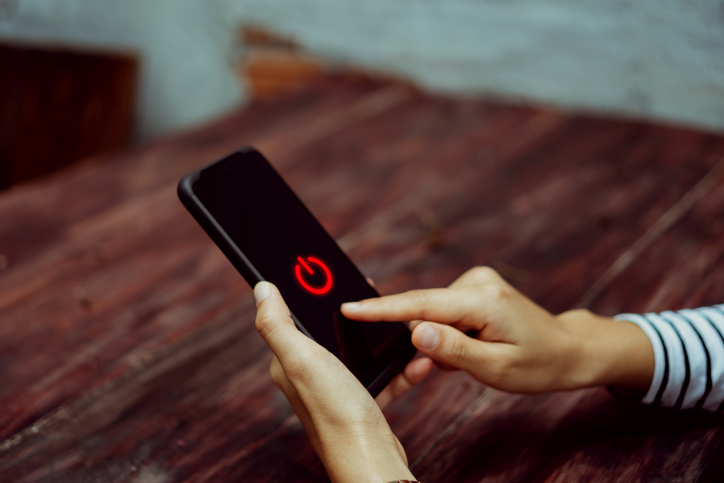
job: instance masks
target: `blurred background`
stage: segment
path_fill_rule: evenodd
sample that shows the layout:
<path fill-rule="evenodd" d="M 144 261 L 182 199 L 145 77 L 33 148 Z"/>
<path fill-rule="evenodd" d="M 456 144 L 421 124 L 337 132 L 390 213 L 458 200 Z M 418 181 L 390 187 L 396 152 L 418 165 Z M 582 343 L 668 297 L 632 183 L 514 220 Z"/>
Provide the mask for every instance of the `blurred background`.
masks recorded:
<path fill-rule="evenodd" d="M 260 149 L 365 275 L 375 279 L 382 294 L 447 285 L 475 264 L 490 265 L 521 292 L 554 313 L 582 306 L 605 316 L 724 303 L 724 0 L 0 0 L 0 457 L 0 482 L 328 481 L 304 431 L 268 375 L 271 354 L 253 326 L 255 306 L 247 285 L 178 201 L 175 185 L 182 176 L 248 143 Z M 526 396 L 496 392 L 459 372 L 438 371 L 385 412 L 421 481 L 692 481 L 724 460 L 724 424 L 691 411 L 667 412 L 613 399 L 605 390 Z"/>
<path fill-rule="evenodd" d="M 373 0 L 363 2 L 336 0 L 0 0 L 0 189 L 34 178 L 95 154 L 115 150 L 198 124 L 255 99 L 276 96 L 316 76 L 350 71 L 405 80 L 427 90 L 462 96 L 481 95 L 526 102 L 544 103 L 571 110 L 597 111 L 719 130 L 724 129 L 724 4 L 719 0 Z"/>

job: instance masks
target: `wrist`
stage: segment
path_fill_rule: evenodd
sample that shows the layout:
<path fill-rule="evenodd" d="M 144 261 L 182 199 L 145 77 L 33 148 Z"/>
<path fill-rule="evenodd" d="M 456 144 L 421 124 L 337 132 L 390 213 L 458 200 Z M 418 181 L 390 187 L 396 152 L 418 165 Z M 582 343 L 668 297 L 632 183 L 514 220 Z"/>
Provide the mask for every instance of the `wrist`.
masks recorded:
<path fill-rule="evenodd" d="M 335 483 L 356 483 L 365 482 L 376 483 L 400 480 L 415 480 L 406 462 L 396 446 L 394 435 L 390 433 L 381 437 L 375 437 L 364 434 L 335 438 L 322 444 L 320 456 L 331 481 Z"/>
<path fill-rule="evenodd" d="M 653 348 L 649 339 L 642 329 L 631 321 L 609 319 L 611 328 L 608 344 L 612 349 L 608 369 L 602 376 L 601 384 L 621 388 L 633 393 L 640 393 L 642 397 L 650 387 L 655 367 L 655 361 Z"/>
<path fill-rule="evenodd" d="M 575 388 L 598 386 L 614 386 L 636 391 L 646 391 L 651 383 L 654 367 L 653 350 L 647 336 L 640 328 L 631 322 L 599 316 L 587 310 L 571 310 L 557 316 L 573 336 L 576 362 L 572 375 L 571 385 Z"/>

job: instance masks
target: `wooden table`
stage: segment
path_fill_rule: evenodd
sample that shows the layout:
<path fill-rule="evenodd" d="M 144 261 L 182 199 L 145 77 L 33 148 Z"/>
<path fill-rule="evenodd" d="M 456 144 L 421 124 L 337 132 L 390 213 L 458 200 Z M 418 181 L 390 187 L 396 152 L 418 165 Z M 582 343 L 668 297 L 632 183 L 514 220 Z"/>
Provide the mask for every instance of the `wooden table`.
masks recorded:
<path fill-rule="evenodd" d="M 324 80 L 288 97 L 254 104 L 207 125 L 0 194 L 0 431 L 0 482 L 121 482 L 322 481 L 327 478 L 290 406 L 268 377 L 269 351 L 253 327 L 254 307 L 251 290 L 178 202 L 174 187 L 182 175 L 242 145 L 255 145 L 267 156 L 382 293 L 446 285 L 473 265 L 491 265 L 524 293 L 554 313 L 581 305 L 603 314 L 671 309 L 724 302 L 724 137 L 675 127 L 586 116 L 480 100 L 432 97 L 401 86 L 349 80 Z M 614 399 L 603 389 L 531 396 L 510 395 L 483 386 L 464 373 L 437 372 L 386 410 L 386 416 L 407 450 L 413 471 L 422 481 L 696 481 L 724 437 L 720 416 L 656 409 Z"/>

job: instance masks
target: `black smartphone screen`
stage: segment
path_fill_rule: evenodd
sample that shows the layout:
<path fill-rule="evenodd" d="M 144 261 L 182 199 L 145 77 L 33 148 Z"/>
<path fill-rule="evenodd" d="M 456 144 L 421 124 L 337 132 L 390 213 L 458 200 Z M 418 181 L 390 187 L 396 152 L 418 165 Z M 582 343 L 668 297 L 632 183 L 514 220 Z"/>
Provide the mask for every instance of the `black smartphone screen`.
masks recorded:
<path fill-rule="evenodd" d="M 402 357 L 411 358 L 415 351 L 410 341 L 410 331 L 403 323 L 361 323 L 345 318 L 340 311 L 340 305 L 345 302 L 379 296 L 360 272 L 260 153 L 251 150 L 238 152 L 202 170 L 192 186 L 193 193 L 263 277 L 277 286 L 292 312 L 312 337 L 341 360 L 366 388 L 391 364 Z"/>

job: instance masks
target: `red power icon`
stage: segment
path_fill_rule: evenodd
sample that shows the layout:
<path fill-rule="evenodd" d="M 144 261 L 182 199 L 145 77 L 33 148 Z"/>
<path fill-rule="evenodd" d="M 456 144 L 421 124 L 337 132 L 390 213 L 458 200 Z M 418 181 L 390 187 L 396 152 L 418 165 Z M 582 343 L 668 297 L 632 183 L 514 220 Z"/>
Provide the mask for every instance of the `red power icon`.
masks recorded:
<path fill-rule="evenodd" d="M 315 287 L 308 284 L 305 280 L 302 274 L 302 266 L 310 276 L 315 273 L 308 263 L 301 257 L 297 258 L 298 262 L 295 266 L 295 274 L 298 281 L 302 286 L 305 289 L 309 292 L 316 295 L 324 295 L 331 289 L 333 282 L 332 274 L 328 267 L 320 260 L 314 257 L 308 256 L 307 261 L 311 264 L 319 266 L 324 272 L 326 281 L 322 287 Z"/>

